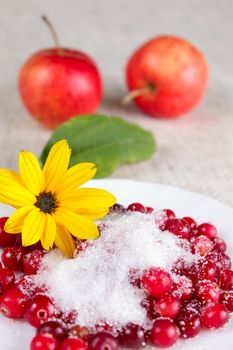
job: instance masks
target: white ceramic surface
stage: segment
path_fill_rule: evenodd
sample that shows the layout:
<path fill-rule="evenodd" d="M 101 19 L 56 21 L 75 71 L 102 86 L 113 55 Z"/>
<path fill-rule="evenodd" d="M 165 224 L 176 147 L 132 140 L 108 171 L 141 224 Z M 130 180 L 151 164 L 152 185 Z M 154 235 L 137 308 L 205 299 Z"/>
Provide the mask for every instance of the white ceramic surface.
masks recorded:
<path fill-rule="evenodd" d="M 129 180 L 96 180 L 90 182 L 90 186 L 108 189 L 116 195 L 118 202 L 125 204 L 125 205 L 135 201 L 140 201 L 146 205 L 155 207 L 155 209 L 170 208 L 174 210 L 178 216 L 191 216 L 200 222 L 205 221 L 211 221 L 218 227 L 220 234 L 228 243 L 230 256 L 233 257 L 233 238 L 232 234 L 233 220 L 233 209 L 205 196 L 198 194 L 182 190 L 171 186 L 131 181 Z M 214 332 L 203 332 L 198 338 L 187 341 L 179 341 L 177 345 L 171 349 L 178 350 L 219 350 L 221 346 L 225 350 L 233 350 L 233 320 L 231 320 L 225 328 Z M 22 322 L 11 321 L 0 315 L 0 350 L 29 350 L 29 343 L 35 332 L 33 328 Z M 0 216 L 8 215 L 13 210 L 8 207 L 0 205 Z"/>

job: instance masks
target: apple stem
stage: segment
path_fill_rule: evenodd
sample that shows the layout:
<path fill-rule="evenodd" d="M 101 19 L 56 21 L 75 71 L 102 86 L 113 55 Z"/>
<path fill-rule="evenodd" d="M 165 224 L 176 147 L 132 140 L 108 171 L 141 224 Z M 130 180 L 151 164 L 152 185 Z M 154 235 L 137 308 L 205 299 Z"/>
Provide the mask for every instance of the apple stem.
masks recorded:
<path fill-rule="evenodd" d="M 127 105 L 128 104 L 137 97 L 141 96 L 149 92 L 153 92 L 151 91 L 155 90 L 155 87 L 150 84 L 149 86 L 149 84 L 141 88 L 133 90 L 126 95 L 123 99 L 122 101 L 123 105 Z"/>
<path fill-rule="evenodd" d="M 51 33 L 56 46 L 59 51 L 60 47 L 60 43 L 56 32 L 54 27 L 52 23 L 48 18 L 47 16 L 43 15 L 42 14 L 41 18 L 47 25 Z"/>

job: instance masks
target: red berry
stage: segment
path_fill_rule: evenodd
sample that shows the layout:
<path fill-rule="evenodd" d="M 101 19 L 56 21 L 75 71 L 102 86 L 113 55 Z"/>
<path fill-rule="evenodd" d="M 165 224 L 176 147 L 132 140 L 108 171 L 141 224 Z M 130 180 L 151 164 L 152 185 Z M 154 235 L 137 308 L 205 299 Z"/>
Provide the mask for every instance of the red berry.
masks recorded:
<path fill-rule="evenodd" d="M 215 329 L 220 328 L 228 321 L 229 317 L 229 313 L 226 307 L 223 305 L 219 303 L 216 304 L 208 307 L 204 310 L 202 317 L 203 323 L 206 328 L 211 329 Z"/>
<path fill-rule="evenodd" d="M 153 296 L 154 297 L 160 297 L 167 293 L 171 290 L 173 284 L 173 280 L 168 272 L 160 268 L 157 268 L 153 267 L 155 268 L 150 268 L 144 271 L 142 279 L 142 283 L 143 287 L 149 295 Z"/>
<path fill-rule="evenodd" d="M 152 345 L 156 346 L 157 347 L 166 348 L 171 346 L 175 344 L 178 338 L 179 334 L 178 330 L 176 326 L 173 322 L 172 320 L 166 319 L 156 319 L 151 330 L 151 334 L 150 338 Z"/>
<path fill-rule="evenodd" d="M 30 302 L 27 309 L 26 316 L 27 320 L 31 325 L 35 327 L 39 327 L 43 322 L 45 322 L 55 314 L 55 309 L 54 305 L 51 300 L 51 299 L 44 295 L 36 295 Z"/>
<path fill-rule="evenodd" d="M 199 260 L 195 266 L 196 272 L 196 278 L 195 282 L 202 280 L 208 280 L 212 281 L 214 278 L 216 274 L 217 270 L 213 262 L 209 260 L 208 260 L 203 259 Z"/>
<path fill-rule="evenodd" d="M 172 268 L 172 272 L 178 275 L 184 274 L 183 273 L 185 269 L 185 264 L 183 259 L 181 258 L 179 258 L 174 264 Z"/>
<path fill-rule="evenodd" d="M 225 305 L 229 312 L 233 312 L 233 291 L 223 291 L 220 295 L 220 297 L 219 302 L 224 305 Z"/>
<path fill-rule="evenodd" d="M 145 207 L 145 213 L 149 214 L 153 212 L 154 210 L 154 208 L 150 207 Z"/>
<path fill-rule="evenodd" d="M 224 269 L 230 269 L 231 267 L 231 260 L 227 254 L 217 251 L 212 251 L 211 253 L 207 254 L 205 258 L 208 260 L 212 261 L 215 265 L 218 271 L 220 271 Z"/>
<path fill-rule="evenodd" d="M 134 211 L 138 212 L 145 213 L 145 208 L 142 204 L 138 203 L 133 203 L 129 205 L 127 209 L 129 211 Z"/>
<path fill-rule="evenodd" d="M 57 340 L 50 336 L 48 335 L 41 334 L 37 335 L 32 339 L 30 347 L 30 350 L 58 350 L 58 344 Z"/>
<path fill-rule="evenodd" d="M 193 218 L 189 217 L 185 217 L 181 219 L 185 221 L 189 224 L 189 225 L 192 231 L 193 230 L 197 228 L 197 224 L 195 220 Z"/>
<path fill-rule="evenodd" d="M 12 270 L 19 270 L 22 268 L 23 258 L 25 251 L 23 247 L 20 247 L 14 246 L 12 247 L 8 247 L 3 250 L 2 255 L 2 261 L 4 265 L 8 268 Z"/>
<path fill-rule="evenodd" d="M 191 235 L 191 230 L 189 224 L 185 221 L 181 219 L 170 219 L 166 221 L 165 226 L 165 230 L 167 230 L 180 238 L 185 239 L 190 239 Z"/>
<path fill-rule="evenodd" d="M 19 319 L 24 317 L 28 299 L 19 289 L 15 288 L 7 290 L 3 295 L 2 295 L 0 303 L 0 308 L 6 317 L 13 319 Z"/>
<path fill-rule="evenodd" d="M 1 218 L 0 219 L 0 248 L 4 248 L 9 246 L 13 246 L 15 244 L 17 236 L 16 234 L 9 234 L 4 231 L 4 227 L 6 222 L 8 219 L 8 217 L 3 217 Z"/>
<path fill-rule="evenodd" d="M 77 338 L 81 339 L 85 342 L 87 342 L 90 336 L 90 332 L 87 327 L 84 327 L 76 324 L 71 328 L 70 328 L 68 332 L 68 336 L 72 338 Z"/>
<path fill-rule="evenodd" d="M 186 338 L 192 338 L 196 336 L 200 333 L 202 324 L 200 315 L 199 314 L 195 309 L 192 309 L 184 308 L 179 315 L 176 320 L 176 324 L 179 328 L 181 337 Z"/>
<path fill-rule="evenodd" d="M 1 270 L 0 268 L 0 283 L 3 290 L 4 291 L 13 287 L 14 286 L 15 278 L 14 274 L 10 269 L 6 268 L 2 268 Z"/>
<path fill-rule="evenodd" d="M 164 209 L 162 210 L 166 217 L 166 220 L 175 219 L 176 217 L 175 212 L 170 209 Z"/>
<path fill-rule="evenodd" d="M 193 284 L 191 280 L 185 276 L 180 276 L 178 280 L 178 281 L 175 282 L 173 286 L 173 290 L 172 295 L 173 295 L 183 301 L 187 300 L 191 298 L 194 292 Z"/>
<path fill-rule="evenodd" d="M 90 337 L 88 344 L 88 350 L 117 350 L 118 348 L 118 340 L 110 334 L 106 332 L 98 332 Z"/>
<path fill-rule="evenodd" d="M 217 237 L 217 238 L 214 239 L 214 250 L 221 251 L 219 252 L 225 253 L 227 248 L 227 246 L 225 242 L 222 238 Z"/>
<path fill-rule="evenodd" d="M 76 338 L 66 338 L 61 344 L 59 350 L 87 350 L 87 346 L 86 345 L 83 341 L 83 340 Z"/>
<path fill-rule="evenodd" d="M 66 331 L 62 325 L 59 322 L 55 321 L 47 321 L 40 325 L 37 330 L 37 334 L 46 334 L 51 336 L 60 342 L 61 341 L 65 339 L 67 335 Z"/>
<path fill-rule="evenodd" d="M 196 298 L 204 304 L 213 303 L 217 303 L 220 297 L 220 290 L 217 284 L 214 282 L 208 280 L 204 280 L 199 282 L 198 282 L 196 286 L 196 290 L 195 295 L 196 293 Z"/>
<path fill-rule="evenodd" d="M 216 238 L 218 234 L 216 227 L 211 224 L 207 223 L 204 223 L 199 226 L 198 225 L 197 231 L 198 235 L 203 235 L 207 237 L 212 240 Z"/>
<path fill-rule="evenodd" d="M 139 349 L 145 346 L 146 344 L 145 332 L 143 328 L 141 326 L 133 324 L 129 324 L 124 327 L 119 335 L 119 341 L 121 346 L 134 349 Z"/>
<path fill-rule="evenodd" d="M 24 273 L 28 275 L 32 275 L 36 274 L 41 264 L 42 260 L 44 256 L 44 252 L 40 250 L 35 250 L 25 255 L 23 261 L 23 269 Z"/>
<path fill-rule="evenodd" d="M 220 288 L 224 289 L 225 290 L 232 290 L 233 288 L 233 271 L 224 269 L 226 270 L 224 270 L 220 271 L 219 280 Z"/>
<path fill-rule="evenodd" d="M 162 317 L 174 319 L 179 313 L 181 305 L 181 304 L 180 300 L 172 295 L 166 295 L 157 301 L 157 311 L 160 315 Z"/>
<path fill-rule="evenodd" d="M 112 213 L 117 213 L 121 214 L 122 213 L 126 211 L 124 210 L 126 210 L 124 206 L 118 203 L 115 203 L 111 208 L 110 206 L 109 212 Z"/>
<path fill-rule="evenodd" d="M 213 250 L 214 246 L 214 244 L 208 237 L 201 235 L 203 236 L 199 236 L 194 239 L 191 244 L 191 249 L 193 254 L 199 254 L 202 256 L 204 256 Z"/>
<path fill-rule="evenodd" d="M 142 306 L 146 309 L 147 313 L 147 317 L 152 320 L 158 318 L 159 316 L 159 314 L 157 310 L 157 300 L 154 298 L 150 296 L 147 296 L 142 302 Z"/>

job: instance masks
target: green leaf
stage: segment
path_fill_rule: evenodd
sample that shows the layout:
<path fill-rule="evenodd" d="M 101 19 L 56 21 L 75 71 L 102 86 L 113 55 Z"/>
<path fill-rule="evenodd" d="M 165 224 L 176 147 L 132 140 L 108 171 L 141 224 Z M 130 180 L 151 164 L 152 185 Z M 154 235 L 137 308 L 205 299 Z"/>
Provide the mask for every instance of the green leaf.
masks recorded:
<path fill-rule="evenodd" d="M 138 162 L 142 160 L 149 159 L 154 152 L 156 148 L 155 140 L 151 132 L 147 131 L 135 124 L 131 124 L 118 117 L 111 117 L 103 115 L 83 115 L 71 119 L 57 128 L 52 135 L 44 149 L 41 156 L 41 161 L 43 165 L 53 144 L 62 139 L 66 139 L 72 150 L 70 165 L 71 166 L 80 162 L 94 162 L 97 166 L 97 172 L 96 177 L 104 177 L 109 176 L 119 165 Z"/>

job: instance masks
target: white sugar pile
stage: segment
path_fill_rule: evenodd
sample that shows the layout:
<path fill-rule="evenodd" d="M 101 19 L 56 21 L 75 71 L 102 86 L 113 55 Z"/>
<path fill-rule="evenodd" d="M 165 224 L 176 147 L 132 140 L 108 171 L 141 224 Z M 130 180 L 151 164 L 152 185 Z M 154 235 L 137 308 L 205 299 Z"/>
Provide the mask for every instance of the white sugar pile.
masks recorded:
<path fill-rule="evenodd" d="M 140 305 L 146 293 L 129 283 L 129 271 L 133 269 L 142 270 L 149 267 L 156 266 L 171 271 L 172 265 L 179 257 L 183 257 L 186 262 L 191 263 L 194 257 L 182 240 L 167 232 L 161 232 L 155 225 L 155 214 L 148 215 L 134 212 L 123 215 L 111 214 L 105 220 L 105 227 L 99 239 L 76 258 L 72 260 L 64 259 L 57 250 L 48 253 L 44 259 L 42 268 L 36 278 L 37 284 L 46 284 L 49 288 L 50 294 L 63 311 L 78 310 L 78 315 L 76 320 L 78 324 L 93 327 L 101 321 L 119 327 L 127 323 L 131 322 L 145 326 L 148 322 L 145 309 Z"/>

